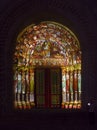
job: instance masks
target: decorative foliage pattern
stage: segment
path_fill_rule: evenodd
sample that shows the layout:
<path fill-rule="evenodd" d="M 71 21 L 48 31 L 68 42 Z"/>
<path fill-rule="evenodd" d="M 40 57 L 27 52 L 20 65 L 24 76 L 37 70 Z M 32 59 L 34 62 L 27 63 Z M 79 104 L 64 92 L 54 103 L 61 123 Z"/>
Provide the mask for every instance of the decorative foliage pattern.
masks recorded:
<path fill-rule="evenodd" d="M 52 66 L 63 66 L 70 65 L 78 63 L 81 63 L 81 52 L 79 49 L 79 43 L 77 39 L 67 28 L 61 25 L 56 24 L 58 23 L 48 22 L 43 22 L 38 25 L 32 25 L 27 28 L 22 32 L 18 38 L 17 43 L 15 54 L 16 61 L 15 59 L 15 61 L 18 66 L 24 66 L 22 65 L 29 66 L 41 66 L 45 65 Z"/>
<path fill-rule="evenodd" d="M 16 49 L 14 55 L 14 57 L 13 62 L 14 60 L 15 83 L 14 88 L 15 86 L 15 101 L 16 107 L 19 106 L 18 108 L 30 108 L 34 106 L 35 106 L 34 97 L 34 68 L 37 67 L 61 67 L 62 69 L 62 108 L 77 108 L 81 107 L 81 52 L 79 42 L 75 35 L 66 27 L 60 24 L 54 22 L 46 21 L 37 25 L 33 24 L 24 29 L 19 35 L 17 39 Z"/>

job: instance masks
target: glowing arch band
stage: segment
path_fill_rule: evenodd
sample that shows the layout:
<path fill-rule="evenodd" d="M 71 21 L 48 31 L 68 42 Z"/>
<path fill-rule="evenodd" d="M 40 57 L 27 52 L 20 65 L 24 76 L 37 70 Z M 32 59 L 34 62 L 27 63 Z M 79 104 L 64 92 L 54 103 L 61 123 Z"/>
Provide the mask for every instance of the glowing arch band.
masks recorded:
<path fill-rule="evenodd" d="M 28 107 L 34 106 L 34 78 L 34 68 L 38 66 L 49 66 L 49 67 L 53 66 L 61 67 L 62 69 L 62 108 L 72 108 L 72 107 L 76 108 L 81 106 L 81 54 L 80 45 L 78 40 L 72 31 L 71 31 L 66 27 L 62 25 L 55 22 L 48 21 L 44 21 L 37 25 L 33 24 L 24 29 L 18 36 L 17 39 L 16 49 L 14 55 L 14 65 L 15 79 L 15 83 L 14 88 L 15 86 L 15 104 L 19 104 L 17 105 L 22 108 L 24 107 L 26 108 L 28 103 Z M 28 89 L 25 83 L 27 82 L 28 84 Z M 29 96 L 30 98 L 27 97 Z"/>

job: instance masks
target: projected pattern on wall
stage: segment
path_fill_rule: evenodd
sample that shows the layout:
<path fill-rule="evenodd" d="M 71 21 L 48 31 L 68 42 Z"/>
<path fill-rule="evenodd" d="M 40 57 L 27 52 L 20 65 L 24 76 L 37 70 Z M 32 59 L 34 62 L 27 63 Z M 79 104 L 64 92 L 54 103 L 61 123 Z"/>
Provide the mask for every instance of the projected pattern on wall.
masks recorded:
<path fill-rule="evenodd" d="M 35 100 L 35 68 L 40 67 L 49 67 L 47 68 L 57 67 L 61 68 L 62 75 L 61 86 L 62 91 L 61 92 L 62 94 L 61 105 L 60 107 L 64 109 L 81 108 L 81 54 L 80 45 L 78 40 L 74 34 L 66 27 L 62 25 L 55 22 L 48 21 L 44 21 L 37 25 L 33 24 L 24 29 L 18 36 L 16 43 L 16 45 L 13 62 L 14 60 L 14 68 L 13 66 L 14 74 L 14 93 L 15 101 L 14 99 L 15 107 L 15 108 L 20 109 L 30 109 L 36 107 Z"/>

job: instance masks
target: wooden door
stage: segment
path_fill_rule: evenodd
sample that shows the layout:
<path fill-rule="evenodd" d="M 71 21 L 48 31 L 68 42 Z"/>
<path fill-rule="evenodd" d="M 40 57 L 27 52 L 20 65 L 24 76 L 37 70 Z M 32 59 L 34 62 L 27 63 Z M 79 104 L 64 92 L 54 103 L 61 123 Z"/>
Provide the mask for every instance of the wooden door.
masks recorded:
<path fill-rule="evenodd" d="M 35 71 L 35 101 L 36 107 L 41 108 L 60 108 L 61 106 L 61 99 L 62 97 L 61 94 L 62 96 L 61 92 L 62 94 L 61 87 L 61 69 L 59 68 L 36 68 Z"/>

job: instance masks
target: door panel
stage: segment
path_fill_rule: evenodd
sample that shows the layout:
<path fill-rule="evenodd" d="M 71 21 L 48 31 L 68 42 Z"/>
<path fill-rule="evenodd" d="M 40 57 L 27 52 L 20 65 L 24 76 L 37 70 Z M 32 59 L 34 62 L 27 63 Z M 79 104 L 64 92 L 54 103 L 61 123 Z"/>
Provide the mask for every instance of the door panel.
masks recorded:
<path fill-rule="evenodd" d="M 50 78 L 51 84 L 51 94 L 50 92 L 51 98 L 51 107 L 60 107 L 61 105 L 61 72 L 60 71 L 62 70 L 58 69 L 53 69 L 49 70 L 52 72 L 50 72 L 51 80 Z"/>
<path fill-rule="evenodd" d="M 35 90 L 36 100 L 36 106 L 39 107 L 44 107 L 45 105 L 45 70 L 43 69 L 37 69 L 35 75 L 35 80 L 36 78 L 35 83 L 36 85 L 35 89 L 36 91 Z"/>
<path fill-rule="evenodd" d="M 36 90 L 35 88 L 36 92 L 35 90 L 36 95 L 35 93 L 36 97 L 35 95 L 36 107 L 42 108 L 40 107 L 47 108 L 59 107 L 58 108 L 61 106 L 61 69 L 59 68 L 37 68 L 35 72 L 35 86 Z"/>

